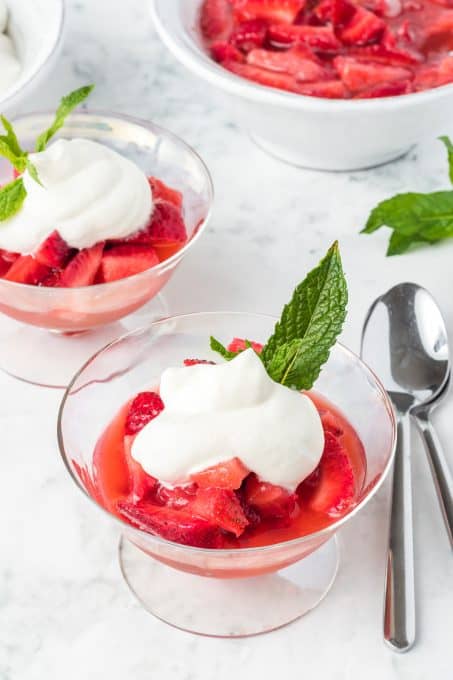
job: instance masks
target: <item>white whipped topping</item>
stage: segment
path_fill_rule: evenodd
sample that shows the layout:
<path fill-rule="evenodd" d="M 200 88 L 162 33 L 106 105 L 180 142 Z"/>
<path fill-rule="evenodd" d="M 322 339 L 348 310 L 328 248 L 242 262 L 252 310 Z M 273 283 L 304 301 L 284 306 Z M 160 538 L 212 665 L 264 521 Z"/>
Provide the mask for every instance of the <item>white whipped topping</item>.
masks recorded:
<path fill-rule="evenodd" d="M 137 165 L 104 145 L 85 139 L 59 140 L 49 145 L 43 152 L 30 154 L 30 159 L 35 166 L 43 186 L 34 181 L 26 170 L 23 177 L 27 195 L 20 211 L 0 225 L 0 248 L 24 254 L 33 253 L 55 228 L 70 246 L 79 249 L 89 247 L 102 240 L 126 237 L 145 226 L 152 212 L 152 192 L 146 176 Z"/>
<path fill-rule="evenodd" d="M 10 37 L 4 34 L 7 28 L 8 20 L 8 9 L 4 0 L 0 0 L 0 95 L 10 87 L 20 75 L 21 66 L 16 54 L 15 49 Z"/>
<path fill-rule="evenodd" d="M 310 398 L 274 382 L 268 375 L 260 359 L 252 349 L 248 349 L 230 362 L 218 365 L 201 365 L 167 369 L 161 376 L 160 393 L 165 406 L 164 411 L 141 430 L 133 442 L 132 455 L 147 473 L 170 485 L 185 482 L 191 474 L 232 458 L 237 457 L 263 480 L 293 491 L 318 465 L 324 446 L 324 434 L 319 414 Z"/>

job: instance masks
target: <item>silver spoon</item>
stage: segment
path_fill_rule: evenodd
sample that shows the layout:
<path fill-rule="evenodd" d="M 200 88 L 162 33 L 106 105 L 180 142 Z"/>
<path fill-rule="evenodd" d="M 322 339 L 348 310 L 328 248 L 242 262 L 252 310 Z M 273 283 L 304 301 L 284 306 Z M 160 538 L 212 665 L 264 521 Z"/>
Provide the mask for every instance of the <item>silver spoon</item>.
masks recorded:
<path fill-rule="evenodd" d="M 384 638 L 394 651 L 404 652 L 411 648 L 415 640 L 415 610 L 413 544 L 411 464 L 410 451 L 410 414 L 412 409 L 432 403 L 433 398 L 441 393 L 450 371 L 447 338 L 442 317 L 436 303 L 426 290 L 415 284 L 403 283 L 394 287 L 374 302 L 367 315 L 362 334 L 362 356 L 381 378 L 397 411 L 398 433 L 394 467 L 384 610 Z"/>

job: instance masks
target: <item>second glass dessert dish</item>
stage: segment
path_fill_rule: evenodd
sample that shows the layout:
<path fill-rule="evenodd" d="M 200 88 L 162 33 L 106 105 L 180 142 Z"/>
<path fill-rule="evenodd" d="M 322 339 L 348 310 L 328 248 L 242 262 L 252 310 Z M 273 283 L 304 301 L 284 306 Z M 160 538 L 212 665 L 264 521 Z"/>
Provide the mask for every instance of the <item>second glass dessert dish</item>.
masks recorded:
<path fill-rule="evenodd" d="M 158 294 L 204 230 L 210 214 L 213 192 L 209 173 L 199 156 L 181 140 L 169 132 L 152 123 L 112 113 L 81 112 L 70 115 L 50 148 L 34 157 L 47 155 L 51 162 L 41 171 L 52 186 L 48 194 L 54 202 L 55 213 L 65 211 L 65 229 L 71 232 L 73 222 L 81 223 L 76 195 L 82 181 L 91 202 L 82 218 L 93 216 L 93 230 L 102 229 L 102 214 L 107 208 L 116 213 L 128 204 L 126 195 L 117 211 L 120 192 L 112 193 L 107 186 L 91 188 L 88 175 L 96 164 L 102 166 L 103 158 L 93 160 L 92 166 L 77 175 L 77 168 L 68 179 L 75 184 L 73 194 L 65 176 L 52 184 L 55 158 L 63 163 L 63 175 L 72 172 L 71 140 L 77 140 L 76 163 L 83 163 L 91 148 L 115 152 L 137 166 L 143 177 L 144 191 L 152 194 L 153 216 L 170 217 L 185 234 L 173 242 L 156 240 L 151 248 L 138 237 L 113 240 L 104 234 L 78 246 L 79 251 L 63 246 L 61 267 L 54 268 L 54 259 L 61 256 L 61 237 L 53 233 L 34 250 L 27 243 L 22 249 L 9 247 L 7 239 L 28 236 L 25 221 L 34 209 L 38 215 L 46 214 L 40 202 L 43 191 L 29 177 L 28 192 L 19 220 L 10 227 L 11 220 L 0 223 L 3 238 L 0 264 L 0 367 L 11 375 L 36 384 L 64 388 L 77 368 L 95 351 L 119 335 L 148 321 L 165 315 L 166 309 Z M 15 121 L 14 130 L 26 150 L 32 149 L 39 134 L 51 125 L 54 116 L 49 113 L 25 115 Z M 12 170 L 8 161 L 0 159 L 0 180 L 3 185 L 11 181 Z M 87 278 L 84 259 L 94 258 L 99 265 L 97 273 Z M 90 244 L 96 240 L 100 242 L 98 253 Z M 9 250 L 30 253 L 20 257 Z M 53 229 L 63 229 L 60 219 Z M 144 258 L 137 270 L 137 258 Z M 130 213 L 134 207 L 131 194 Z M 126 210 L 124 221 L 130 220 Z"/>
<path fill-rule="evenodd" d="M 387 395 L 376 377 L 353 353 L 338 343 L 333 346 L 327 362 L 309 391 L 300 392 L 300 378 L 311 359 L 304 355 L 305 369 L 293 363 L 279 376 L 281 353 L 276 355 L 289 305 L 276 327 L 274 317 L 236 313 L 201 313 L 163 319 L 116 340 L 97 354 L 80 370 L 66 391 L 59 413 L 58 431 L 59 447 L 68 471 L 84 494 L 112 517 L 121 530 L 120 563 L 126 582 L 146 609 L 165 622 L 199 634 L 232 637 L 251 635 L 273 630 L 302 616 L 316 606 L 331 588 L 339 565 L 336 531 L 358 513 L 379 488 L 391 464 L 395 443 L 395 420 Z"/>

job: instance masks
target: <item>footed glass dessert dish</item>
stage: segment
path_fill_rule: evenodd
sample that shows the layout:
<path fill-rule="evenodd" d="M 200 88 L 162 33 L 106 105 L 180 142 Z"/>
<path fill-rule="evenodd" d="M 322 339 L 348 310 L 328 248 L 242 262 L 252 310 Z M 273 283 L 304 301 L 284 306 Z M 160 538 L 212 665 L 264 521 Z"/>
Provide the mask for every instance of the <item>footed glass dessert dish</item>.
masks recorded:
<path fill-rule="evenodd" d="M 341 527 L 359 513 L 381 485 L 391 465 L 395 444 L 395 421 L 392 408 L 384 389 L 375 376 L 357 356 L 340 344 L 336 344 L 314 387 L 314 395 L 319 394 L 336 408 L 352 426 L 360 439 L 364 450 L 363 474 L 354 501 L 340 517 L 332 517 L 327 525 L 316 531 L 307 530 L 296 538 L 251 547 L 213 548 L 193 547 L 162 538 L 130 524 L 107 504 L 105 494 L 105 473 L 102 484 L 97 453 L 99 440 L 118 413 L 141 391 L 155 389 L 165 368 L 181 366 L 187 357 L 219 362 L 219 356 L 208 348 L 211 334 L 226 344 L 235 336 L 265 342 L 272 332 L 276 319 L 267 316 L 236 313 L 200 313 L 160 320 L 116 340 L 93 356 L 72 380 L 63 398 L 58 418 L 58 438 L 61 455 L 69 473 L 80 490 L 116 523 L 121 533 L 119 555 L 122 572 L 129 587 L 146 609 L 160 619 L 176 627 L 199 634 L 223 637 L 249 636 L 273 630 L 301 617 L 321 602 L 334 582 L 339 562 L 336 534 Z M 112 475 L 107 483 L 112 490 L 118 480 L 112 467 Z M 114 439 L 109 446 L 114 454 Z"/>

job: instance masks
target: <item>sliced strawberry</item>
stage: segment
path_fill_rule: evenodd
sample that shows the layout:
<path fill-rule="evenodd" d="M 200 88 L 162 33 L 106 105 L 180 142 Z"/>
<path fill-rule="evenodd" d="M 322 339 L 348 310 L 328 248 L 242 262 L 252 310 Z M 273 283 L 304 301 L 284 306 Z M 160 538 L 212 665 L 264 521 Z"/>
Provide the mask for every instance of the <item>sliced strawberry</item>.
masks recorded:
<path fill-rule="evenodd" d="M 287 74 L 274 72 L 248 64 L 242 64 L 227 60 L 222 65 L 228 70 L 237 75 L 261 85 L 295 93 L 299 93 L 299 83 L 294 77 Z"/>
<path fill-rule="evenodd" d="M 184 363 L 184 366 L 188 367 L 190 366 L 203 364 L 201 365 L 215 365 L 215 362 L 207 360 L 197 359 L 185 359 L 183 363 Z"/>
<path fill-rule="evenodd" d="M 378 42 L 382 37 L 386 28 L 385 22 L 374 14 L 362 7 L 358 7 L 355 12 L 351 20 L 342 29 L 338 31 L 338 35 L 341 41 L 346 45 L 350 45 L 363 46 Z"/>
<path fill-rule="evenodd" d="M 116 506 L 120 514 L 136 527 L 151 534 L 156 534 L 167 540 L 195 547 L 210 548 L 222 548 L 224 541 L 220 528 L 216 525 L 202 518 L 196 517 L 185 511 L 154 505 L 150 503 L 142 503 L 138 505 L 125 501 L 119 501 Z"/>
<path fill-rule="evenodd" d="M 228 38 L 233 26 L 233 17 L 231 5 L 229 0 L 204 0 L 201 6 L 200 25 L 202 33 L 205 39 L 210 40 L 223 40 Z"/>
<path fill-rule="evenodd" d="M 325 448 L 319 465 L 311 475 L 299 485 L 298 492 L 302 500 L 313 510 L 335 516 L 341 515 L 350 507 L 354 500 L 355 488 L 353 470 L 348 457 L 344 449 L 337 438 L 329 432 L 325 432 Z"/>
<path fill-rule="evenodd" d="M 217 525 L 223 530 L 232 533 L 237 537 L 241 535 L 248 525 L 248 521 L 238 498 L 232 489 L 212 488 L 199 488 L 194 499 L 190 504 L 190 512 L 197 516 L 208 520 L 213 524 Z"/>
<path fill-rule="evenodd" d="M 272 21 L 291 24 L 296 18 L 300 11 L 304 8 L 305 0 L 230 0 L 234 8 L 235 16 L 237 21 L 260 18 Z"/>
<path fill-rule="evenodd" d="M 3 258 L 0 253 L 0 277 L 2 277 L 7 273 L 11 266 L 11 263 L 3 259 Z"/>
<path fill-rule="evenodd" d="M 59 268 L 64 267 L 71 255 L 71 249 L 65 241 L 55 229 L 39 247 L 34 254 L 34 256 L 40 263 L 52 268 Z"/>
<path fill-rule="evenodd" d="M 124 452 L 129 474 L 129 495 L 132 502 L 136 503 L 145 499 L 156 489 L 157 484 L 157 480 L 153 477 L 147 474 L 140 464 L 132 456 L 131 450 L 134 437 L 130 435 L 124 437 Z"/>
<path fill-rule="evenodd" d="M 425 36 L 421 49 L 426 54 L 430 54 L 440 52 L 448 52 L 453 50 L 453 10 L 451 11 L 447 11 L 442 14 L 435 20 L 429 23 L 429 24 L 425 29 Z"/>
<path fill-rule="evenodd" d="M 110 282 L 129 277 L 147 270 L 160 263 L 159 257 L 152 246 L 146 245 L 125 244 L 117 246 L 105 252 L 102 258 L 99 270 L 100 281 L 105 282 Z"/>
<path fill-rule="evenodd" d="M 152 392 L 140 392 L 133 400 L 130 406 L 125 425 L 125 433 L 128 435 L 135 435 L 143 429 L 143 427 L 160 414 L 164 408 L 164 404 L 158 393 Z"/>
<path fill-rule="evenodd" d="M 180 213 L 173 204 L 166 201 L 162 201 L 155 204 L 150 224 L 147 228 L 147 234 L 152 244 L 165 242 L 183 244 L 187 239 L 187 234 L 184 222 Z"/>
<path fill-rule="evenodd" d="M 252 19 L 241 23 L 235 27 L 230 37 L 230 41 L 231 45 L 247 53 L 252 49 L 262 47 L 265 42 L 267 34 L 268 22 L 264 19 L 257 18 L 259 19 Z"/>
<path fill-rule="evenodd" d="M 324 23 L 331 23 L 335 30 L 344 26 L 353 18 L 356 11 L 356 6 L 347 0 L 323 0 L 315 7 L 314 14 Z"/>
<path fill-rule="evenodd" d="M 328 432 L 338 438 L 343 434 L 343 429 L 338 418 L 330 411 L 326 409 L 320 409 L 319 413 L 324 431 Z"/>
<path fill-rule="evenodd" d="M 435 64 L 420 68 L 420 70 L 416 73 L 414 81 L 414 86 L 416 90 L 423 90 L 438 87 L 453 82 L 453 56 L 446 56 Z"/>
<path fill-rule="evenodd" d="M 356 93 L 376 85 L 393 82 L 399 80 L 407 80 L 411 78 L 411 72 L 401 67 L 384 66 L 380 64 L 366 63 L 362 63 L 352 57 L 347 57 L 339 56 L 334 59 L 334 65 L 338 72 L 344 84 L 351 92 Z"/>
<path fill-rule="evenodd" d="M 300 50 L 297 46 L 284 51 L 272 51 L 264 49 L 254 49 L 248 55 L 247 59 L 248 63 L 270 70 L 286 73 L 295 76 L 298 81 L 318 81 L 326 78 L 326 70 L 318 63 L 313 59 L 308 59 L 304 49 Z"/>
<path fill-rule="evenodd" d="M 213 43 L 210 48 L 211 54 L 215 61 L 221 64 L 225 61 L 228 60 L 236 61 L 240 62 L 244 62 L 244 54 L 236 47 L 228 42 L 222 41 L 218 41 L 220 42 Z"/>
<path fill-rule="evenodd" d="M 168 186 L 161 180 L 155 177 L 150 177 L 149 182 L 151 187 L 153 198 L 156 201 L 163 200 L 173 204 L 177 208 L 181 211 L 183 203 L 183 196 L 181 192 Z"/>
<path fill-rule="evenodd" d="M 225 489 L 234 490 L 239 489 L 245 477 L 249 474 L 249 470 L 245 466 L 239 458 L 234 458 L 227 461 L 223 462 L 191 475 L 191 479 L 201 488 L 208 488 L 215 487 Z"/>
<path fill-rule="evenodd" d="M 20 256 L 20 254 L 5 250 L 1 249 L 0 250 L 0 256 L 2 259 L 10 264 L 14 263 Z"/>
<path fill-rule="evenodd" d="M 50 269 L 36 260 L 32 255 L 22 255 L 16 259 L 4 276 L 5 280 L 31 285 L 38 285 L 48 276 Z"/>
<path fill-rule="evenodd" d="M 238 352 L 246 350 L 249 346 L 247 340 L 239 338 L 234 338 L 227 347 L 227 350 L 231 352 Z M 251 346 L 257 353 L 261 353 L 264 346 L 260 343 L 249 341 Z"/>
<path fill-rule="evenodd" d="M 299 93 L 308 96 L 333 99 L 346 98 L 348 94 L 343 84 L 340 80 L 327 80 L 329 81 L 324 81 L 302 84 Z"/>
<path fill-rule="evenodd" d="M 156 502 L 171 508 L 178 509 L 186 507 L 190 502 L 194 500 L 197 489 L 196 484 L 193 483 L 182 486 L 177 486 L 173 488 L 166 487 L 161 484 L 159 484 L 155 494 L 155 498 Z"/>
<path fill-rule="evenodd" d="M 375 98 L 383 97 L 398 96 L 403 94 L 407 94 L 413 91 L 412 81 L 408 80 L 403 80 L 377 85 L 362 91 L 353 97 L 356 99 Z"/>
<path fill-rule="evenodd" d="M 61 283 L 62 271 L 61 269 L 52 269 L 49 273 L 40 283 L 41 286 L 48 287 L 61 287 Z"/>
<path fill-rule="evenodd" d="M 251 474 L 247 479 L 245 483 L 244 496 L 245 502 L 255 510 L 259 514 L 262 519 L 271 520 L 282 520 L 289 522 L 291 513 L 293 512 L 296 504 L 296 495 L 279 486 L 260 481 L 255 474 Z"/>
<path fill-rule="evenodd" d="M 278 47 L 285 47 L 299 43 L 305 44 L 315 50 L 323 52 L 335 52 L 341 49 L 341 43 L 335 35 L 331 26 L 293 25 L 277 25 L 269 26 L 268 35 L 271 42 Z"/>
<path fill-rule="evenodd" d="M 93 283 L 102 258 L 104 243 L 100 242 L 92 247 L 80 250 L 65 268 L 61 276 L 61 287 L 75 287 L 88 286 Z"/>
<path fill-rule="evenodd" d="M 401 49 L 397 48 L 388 48 L 380 44 L 363 47 L 355 48 L 348 50 L 349 56 L 358 58 L 362 62 L 366 62 L 370 61 L 374 63 L 380 63 L 389 66 L 413 66 L 421 62 L 423 59 L 422 55 L 414 50 Z"/>

